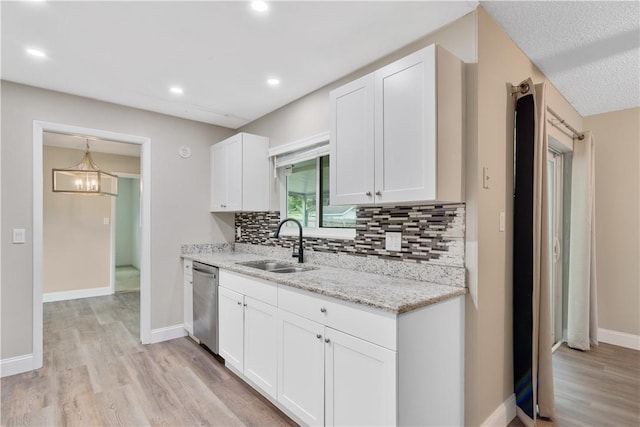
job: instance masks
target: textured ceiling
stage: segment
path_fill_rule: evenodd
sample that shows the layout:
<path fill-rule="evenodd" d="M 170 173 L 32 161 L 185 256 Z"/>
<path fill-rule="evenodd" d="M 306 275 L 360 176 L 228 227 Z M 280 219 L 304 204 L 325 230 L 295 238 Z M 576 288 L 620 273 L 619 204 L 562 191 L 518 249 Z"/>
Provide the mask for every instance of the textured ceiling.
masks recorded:
<path fill-rule="evenodd" d="M 65 2 L 1 1 L 2 79 L 233 128 L 237 128 L 384 56 L 474 10 L 478 6 L 476 1 L 417 2 L 270 2 L 269 12 L 261 15 L 252 10 L 248 1 L 215 1 Z M 36 47 L 47 52 L 47 58 L 32 58 L 24 52 L 28 47 Z M 265 81 L 273 75 L 281 79 L 280 87 L 269 87 Z M 168 88 L 174 85 L 184 87 L 184 95 L 171 94 Z"/>
<path fill-rule="evenodd" d="M 482 1 L 481 5 L 501 26 L 526 55 L 533 61 L 582 116 L 586 116 L 640 106 L 640 1 L 617 2 L 613 1 L 555 1 L 551 2 L 531 1 Z"/>

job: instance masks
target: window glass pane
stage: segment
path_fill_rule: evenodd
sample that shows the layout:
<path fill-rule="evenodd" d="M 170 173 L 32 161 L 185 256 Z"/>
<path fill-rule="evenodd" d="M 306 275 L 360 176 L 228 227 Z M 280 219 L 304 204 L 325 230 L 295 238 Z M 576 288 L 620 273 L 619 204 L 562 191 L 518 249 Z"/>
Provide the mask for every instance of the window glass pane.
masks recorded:
<path fill-rule="evenodd" d="M 316 214 L 317 169 L 316 165 L 317 163 L 316 158 L 293 165 L 291 172 L 287 178 L 287 217 L 296 219 L 300 221 L 304 227 L 317 227 Z M 287 225 L 292 226 L 289 222 Z"/>
<path fill-rule="evenodd" d="M 329 206 L 330 193 L 329 156 L 324 156 L 320 158 L 321 168 L 321 189 L 321 222 L 320 226 L 328 228 L 355 228 L 356 222 L 356 206 Z"/>

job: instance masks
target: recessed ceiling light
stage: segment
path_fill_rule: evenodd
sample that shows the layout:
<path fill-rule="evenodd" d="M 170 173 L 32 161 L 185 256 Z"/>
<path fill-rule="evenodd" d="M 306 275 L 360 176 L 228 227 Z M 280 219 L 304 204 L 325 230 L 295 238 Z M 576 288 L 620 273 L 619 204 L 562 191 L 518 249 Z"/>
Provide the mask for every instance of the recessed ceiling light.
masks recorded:
<path fill-rule="evenodd" d="M 268 4 L 264 1 L 252 1 L 251 6 L 254 10 L 260 12 L 264 12 L 268 10 Z"/>
<path fill-rule="evenodd" d="M 267 81 L 268 84 L 272 86 L 276 86 L 280 84 L 280 80 L 276 78 L 269 78 Z"/>
<path fill-rule="evenodd" d="M 46 53 L 44 51 L 34 48 L 27 48 L 26 51 L 29 54 L 36 57 L 46 57 Z"/>
<path fill-rule="evenodd" d="M 174 93 L 175 94 L 183 94 L 184 92 L 185 91 L 181 88 L 176 86 L 170 88 L 170 92 Z"/>

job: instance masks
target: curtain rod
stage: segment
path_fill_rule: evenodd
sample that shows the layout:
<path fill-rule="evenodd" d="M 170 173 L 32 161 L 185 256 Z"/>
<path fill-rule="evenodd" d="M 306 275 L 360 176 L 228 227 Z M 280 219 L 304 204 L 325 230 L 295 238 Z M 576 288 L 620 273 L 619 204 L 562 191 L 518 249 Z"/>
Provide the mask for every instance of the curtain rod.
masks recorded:
<path fill-rule="evenodd" d="M 549 107 L 546 107 L 547 111 L 558 120 L 560 124 L 564 126 L 572 132 L 572 137 L 580 140 L 584 140 L 584 134 L 578 131 L 570 125 L 553 110 Z M 517 86 L 511 85 L 511 94 L 514 95 L 518 93 L 525 94 L 529 92 L 530 88 L 529 84 L 525 83 L 521 83 L 521 84 Z"/>
<path fill-rule="evenodd" d="M 573 136 L 573 138 L 577 138 L 579 140 L 583 140 L 584 138 L 584 134 L 578 131 L 570 125 L 563 119 L 552 109 L 550 107 L 546 107 L 547 111 L 555 118 L 560 122 L 558 123 L 564 126 L 572 132 Z"/>

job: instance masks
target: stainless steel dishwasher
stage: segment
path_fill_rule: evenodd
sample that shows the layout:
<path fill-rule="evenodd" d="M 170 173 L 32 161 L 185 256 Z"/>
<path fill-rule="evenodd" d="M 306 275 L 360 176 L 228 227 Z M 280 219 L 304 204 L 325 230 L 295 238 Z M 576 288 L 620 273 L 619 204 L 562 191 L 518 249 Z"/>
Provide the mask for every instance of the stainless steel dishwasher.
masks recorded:
<path fill-rule="evenodd" d="M 218 343 L 218 268 L 197 262 L 193 262 L 193 328 L 194 336 L 214 353 L 218 354 L 219 350 Z"/>

